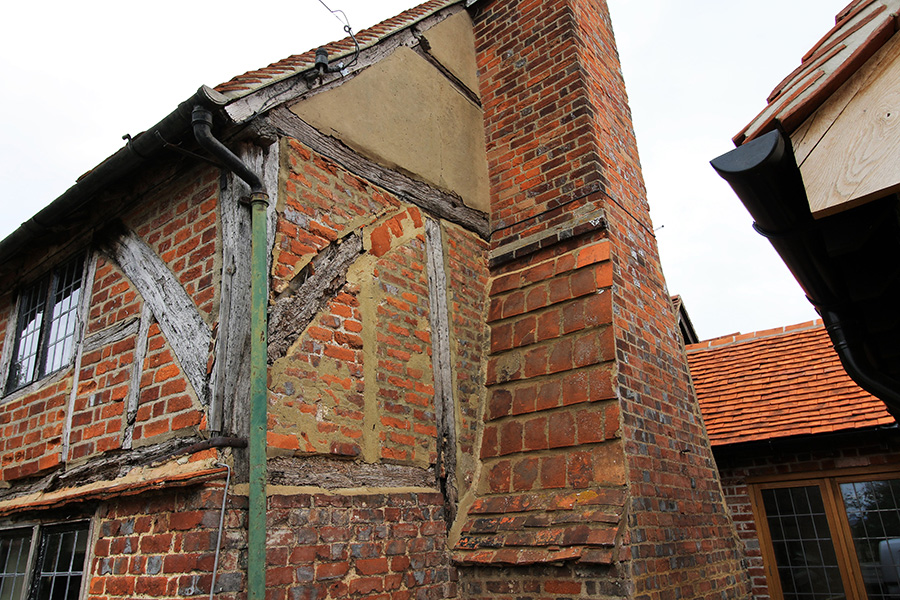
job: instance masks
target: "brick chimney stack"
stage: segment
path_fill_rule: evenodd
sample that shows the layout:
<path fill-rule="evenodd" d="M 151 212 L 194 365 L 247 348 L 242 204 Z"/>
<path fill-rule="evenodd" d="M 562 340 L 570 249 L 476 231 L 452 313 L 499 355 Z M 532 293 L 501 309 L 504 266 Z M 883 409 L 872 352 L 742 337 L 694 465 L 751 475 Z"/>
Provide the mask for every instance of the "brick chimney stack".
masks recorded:
<path fill-rule="evenodd" d="M 454 557 L 460 565 L 461 598 L 511 598 L 527 597 L 732 598 L 748 596 L 747 578 L 741 567 L 741 551 L 725 503 L 691 383 L 650 220 L 636 144 L 607 5 L 603 0 L 486 0 L 475 5 L 475 32 L 491 191 L 491 275 L 489 321 L 491 336 L 480 472 L 474 493 L 462 499 Z"/>

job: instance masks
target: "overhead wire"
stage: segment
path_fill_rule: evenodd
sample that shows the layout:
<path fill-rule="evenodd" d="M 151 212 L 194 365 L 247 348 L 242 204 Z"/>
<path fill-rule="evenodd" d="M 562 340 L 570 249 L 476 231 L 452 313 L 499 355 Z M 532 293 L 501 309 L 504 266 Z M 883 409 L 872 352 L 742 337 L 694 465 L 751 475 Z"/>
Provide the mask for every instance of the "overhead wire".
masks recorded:
<path fill-rule="evenodd" d="M 346 65 L 340 64 L 340 70 L 346 69 L 352 66 L 357 62 L 360 51 L 360 46 L 352 30 L 345 12 L 339 9 L 334 10 L 329 7 L 323 0 L 319 0 L 320 4 L 333 15 L 342 24 L 344 32 L 350 36 L 354 43 L 355 49 L 355 53 L 352 60 Z"/>

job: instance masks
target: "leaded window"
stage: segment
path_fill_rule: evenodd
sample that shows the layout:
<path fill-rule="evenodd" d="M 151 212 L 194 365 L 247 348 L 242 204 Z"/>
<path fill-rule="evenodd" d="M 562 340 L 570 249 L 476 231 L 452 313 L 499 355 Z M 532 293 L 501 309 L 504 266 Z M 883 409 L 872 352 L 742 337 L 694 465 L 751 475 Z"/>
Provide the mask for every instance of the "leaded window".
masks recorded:
<path fill-rule="evenodd" d="M 85 565 L 88 547 L 89 523 L 84 521 L 56 525 L 27 527 L 0 531 L 0 600 L 78 600 L 83 586 Z"/>
<path fill-rule="evenodd" d="M 77 311 L 82 285 L 83 259 L 77 258 L 55 269 L 46 276 L 20 292 L 16 331 L 11 361 L 5 389 L 7 393 L 25 386 L 67 365 L 72 357 L 77 329 Z"/>
<path fill-rule="evenodd" d="M 851 475 L 757 484 L 755 494 L 760 538 L 772 597 L 787 600 L 900 600 L 900 479 L 897 474 L 867 475 Z"/>

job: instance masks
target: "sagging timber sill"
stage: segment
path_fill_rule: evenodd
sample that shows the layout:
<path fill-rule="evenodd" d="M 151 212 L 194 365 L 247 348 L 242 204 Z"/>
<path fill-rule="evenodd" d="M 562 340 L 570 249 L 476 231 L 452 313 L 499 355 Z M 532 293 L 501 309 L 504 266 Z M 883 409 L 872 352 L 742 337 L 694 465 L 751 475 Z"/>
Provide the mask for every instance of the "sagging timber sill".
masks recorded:
<path fill-rule="evenodd" d="M 312 321 L 338 293 L 346 283 L 347 274 L 350 267 L 363 251 L 363 239 L 359 233 L 354 232 L 334 242 L 324 249 L 292 279 L 288 287 L 276 301 L 269 314 L 269 336 L 268 359 L 270 364 L 286 355 L 287 351 Z"/>
<path fill-rule="evenodd" d="M 51 492 L 65 488 L 81 486 L 104 480 L 113 480 L 123 476 L 133 468 L 157 463 L 168 460 L 180 454 L 187 448 L 204 441 L 199 435 L 189 437 L 173 438 L 160 443 L 141 447 L 123 452 L 110 453 L 73 467 L 67 469 L 61 465 L 54 471 L 42 477 L 26 482 L 17 483 L 6 489 L 0 490 L 0 501 L 9 500 L 16 497 L 37 492 Z"/>
<path fill-rule="evenodd" d="M 381 463 L 366 463 L 339 459 L 323 456 L 283 456 L 269 460 L 269 484 L 274 485 L 300 487 L 305 486 L 318 487 L 326 489 L 411 487 L 435 489 L 435 470 L 404 465 Z"/>

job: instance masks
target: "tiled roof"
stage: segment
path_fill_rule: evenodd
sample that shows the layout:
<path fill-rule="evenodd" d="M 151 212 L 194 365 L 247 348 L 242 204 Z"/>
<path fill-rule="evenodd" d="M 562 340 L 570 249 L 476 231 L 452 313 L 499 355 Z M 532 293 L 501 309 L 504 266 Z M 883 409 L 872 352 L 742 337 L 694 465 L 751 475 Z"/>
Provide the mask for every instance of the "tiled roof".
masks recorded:
<path fill-rule="evenodd" d="M 857 386 L 844 371 L 820 319 L 803 324 L 748 334 L 728 336 L 687 346 L 690 368 L 707 431 L 713 446 L 888 425 L 895 423 L 882 402 Z"/>
<path fill-rule="evenodd" d="M 854 0 L 835 17 L 835 25 L 802 59 L 800 66 L 787 76 L 769 95 L 766 108 L 734 138 L 735 145 L 740 145 L 774 129 L 779 125 L 782 130 L 790 134 L 881 48 L 900 26 L 900 17 L 896 14 L 900 8 L 900 0 Z"/>
<path fill-rule="evenodd" d="M 266 67 L 239 75 L 226 82 L 216 86 L 216 90 L 231 99 L 235 99 L 314 67 L 316 48 L 302 54 L 290 56 Z M 355 34 L 361 50 L 371 47 L 389 36 L 410 26 L 446 7 L 460 2 L 463 0 L 430 0 Z M 350 56 L 356 51 L 353 41 L 349 36 L 341 40 L 323 46 L 328 51 L 329 59 L 333 61 Z"/>

